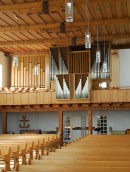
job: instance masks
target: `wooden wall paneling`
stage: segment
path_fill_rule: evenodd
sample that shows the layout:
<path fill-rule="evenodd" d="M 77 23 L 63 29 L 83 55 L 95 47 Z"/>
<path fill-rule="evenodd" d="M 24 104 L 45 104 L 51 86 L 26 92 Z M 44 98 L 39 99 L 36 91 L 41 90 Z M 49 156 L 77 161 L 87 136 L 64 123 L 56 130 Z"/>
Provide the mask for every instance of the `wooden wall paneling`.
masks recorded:
<path fill-rule="evenodd" d="M 29 56 L 26 56 L 26 84 L 29 88 Z"/>
<path fill-rule="evenodd" d="M 23 77 L 24 83 L 24 87 L 27 86 L 26 83 L 26 67 L 24 65 L 23 72 Z"/>
<path fill-rule="evenodd" d="M 42 78 L 41 76 L 42 80 L 42 83 L 41 83 L 44 88 L 45 86 L 45 56 L 46 55 L 42 56 L 42 67 L 43 69 L 42 74 Z"/>
<path fill-rule="evenodd" d="M 31 86 L 32 86 L 32 63 L 33 62 L 29 61 L 29 70 L 28 74 L 29 76 L 28 85 Z"/>
<path fill-rule="evenodd" d="M 90 93 L 90 98 L 92 103 L 98 103 L 99 102 L 100 104 L 100 90 L 91 90 Z"/>
<path fill-rule="evenodd" d="M 45 87 L 45 72 L 42 71 L 42 76 L 41 74 L 42 78 L 42 81 L 41 86 L 44 87 Z"/>
<path fill-rule="evenodd" d="M 20 83 L 20 70 L 18 68 L 18 73 L 17 78 L 18 82 L 17 86 L 20 87 L 21 86 Z"/>
<path fill-rule="evenodd" d="M 24 86 L 24 77 L 23 74 L 24 74 L 23 70 L 24 72 L 23 67 L 23 61 L 21 61 L 21 67 L 20 74 L 21 82 L 21 86 Z"/>
<path fill-rule="evenodd" d="M 80 57 L 79 65 L 80 67 L 80 71 L 78 72 L 82 73 L 82 57 Z"/>
<path fill-rule="evenodd" d="M 83 52 L 84 58 L 84 73 L 86 73 L 86 69 L 87 61 L 86 52 Z"/>
<path fill-rule="evenodd" d="M 50 59 L 49 54 L 46 54 L 45 59 L 45 76 L 44 74 L 45 78 L 45 88 L 50 89 Z"/>
<path fill-rule="evenodd" d="M 109 93 L 110 102 L 118 102 L 119 101 L 118 94 L 118 90 L 110 90 Z"/>
<path fill-rule="evenodd" d="M 75 73 L 75 64 L 76 56 L 73 52 L 73 73 Z"/>
<path fill-rule="evenodd" d="M 22 103 L 21 99 L 22 95 L 21 97 L 22 93 L 14 93 L 13 96 L 13 104 L 16 105 L 21 105 Z"/>
<path fill-rule="evenodd" d="M 80 61 L 80 57 L 78 57 L 77 60 L 77 68 L 76 73 L 79 73 L 79 67 Z"/>
<path fill-rule="evenodd" d="M 42 64 L 40 67 L 40 86 L 43 87 L 43 73 L 44 75 Z"/>
<path fill-rule="evenodd" d="M 130 90 L 128 88 L 126 91 L 127 102 L 130 102 Z"/>
<path fill-rule="evenodd" d="M 17 74 L 18 85 L 16 86 L 20 87 L 21 85 L 20 80 L 21 82 L 20 77 L 20 68 L 21 70 L 20 64 L 20 60 L 21 62 L 20 57 L 18 57 L 18 69 L 17 67 L 18 76 Z"/>
<path fill-rule="evenodd" d="M 29 72 L 26 68 L 26 86 L 30 87 L 29 86 L 29 77 L 28 79 L 29 75 L 28 72 L 29 74 Z"/>
<path fill-rule="evenodd" d="M 82 61 L 81 59 L 82 67 L 82 72 L 80 73 L 84 73 L 84 56 L 83 52 L 79 53 L 81 54 L 81 57 Z"/>
<path fill-rule="evenodd" d="M 6 102 L 7 105 L 13 105 L 14 103 L 13 99 L 14 100 L 13 94 L 9 93 L 8 92 L 6 99 L 7 99 Z"/>
<path fill-rule="evenodd" d="M 40 77 L 40 85 L 42 88 L 43 76 L 43 59 L 41 55 L 40 60 L 40 73 L 39 71 Z"/>
<path fill-rule="evenodd" d="M 34 63 L 35 65 L 34 60 L 34 55 L 32 58 L 32 63 L 31 76 L 31 81 L 33 87 L 34 85 Z"/>
<path fill-rule="evenodd" d="M 36 99 L 36 103 L 39 104 L 43 104 L 44 102 L 44 92 L 39 92 L 38 94 L 37 92 Z"/>
<path fill-rule="evenodd" d="M 71 65 L 71 73 L 73 73 L 73 54 L 71 54 L 72 58 L 71 56 L 72 59 L 70 60 L 72 60 Z"/>
<path fill-rule="evenodd" d="M 80 69 L 79 61 L 80 57 L 78 55 L 76 59 L 77 63 L 77 68 L 76 73 L 79 73 Z"/>
<path fill-rule="evenodd" d="M 88 71 L 90 74 L 91 70 L 91 60 L 89 59 L 91 59 L 90 55 L 90 51 L 89 49 L 88 56 Z"/>
<path fill-rule="evenodd" d="M 75 72 L 73 73 L 77 73 L 78 67 L 77 60 L 78 56 L 79 55 L 75 53 Z"/>
<path fill-rule="evenodd" d="M 7 94 L 3 93 L 3 95 L 1 92 L 0 97 L 0 105 L 6 105 L 7 99 Z"/>
<path fill-rule="evenodd" d="M 74 58 L 73 69 L 73 73 L 76 73 L 76 58 L 77 56 L 74 52 L 73 56 Z"/>
<path fill-rule="evenodd" d="M 28 93 L 28 96 L 29 104 L 36 104 L 37 102 L 37 97 L 36 99 L 37 93 Z"/>
<path fill-rule="evenodd" d="M 13 62 L 13 58 L 12 56 L 11 67 L 11 86 L 12 86 L 16 85 L 14 83 L 14 75 L 15 77 L 14 71 Z"/>
<path fill-rule="evenodd" d="M 25 93 L 21 93 L 21 102 L 22 106 L 24 104 L 29 104 L 29 95 L 28 94 L 30 93 L 27 92 Z"/>
<path fill-rule="evenodd" d="M 87 65 L 88 65 L 87 61 L 88 57 L 87 56 L 87 52 L 84 52 L 84 67 L 85 71 L 83 72 L 87 73 Z"/>
<path fill-rule="evenodd" d="M 69 53 L 69 61 L 68 68 L 69 68 L 68 72 L 71 73 L 72 73 L 72 69 L 71 71 L 72 65 L 72 53 Z"/>
<path fill-rule="evenodd" d="M 100 98 L 101 102 L 109 102 L 110 98 L 109 97 L 109 90 L 101 90 L 100 93 Z"/>
<path fill-rule="evenodd" d="M 75 63 L 74 65 L 75 58 L 73 53 L 72 55 L 72 73 L 74 73 L 74 67 Z"/>
<path fill-rule="evenodd" d="M 118 89 L 118 98 L 119 102 L 126 102 L 127 100 L 127 90 Z"/>
<path fill-rule="evenodd" d="M 16 67 L 14 67 L 14 75 L 15 73 L 14 78 L 14 83 L 15 81 L 14 86 L 17 87 L 18 85 L 18 68 Z"/>
<path fill-rule="evenodd" d="M 81 52 L 83 61 L 82 62 L 82 70 L 83 68 L 82 73 L 86 73 L 84 72 L 85 70 L 85 65 L 84 56 L 84 52 Z"/>
<path fill-rule="evenodd" d="M 41 74 L 40 76 L 41 72 L 40 63 L 38 63 L 38 72 L 39 70 L 38 74 L 37 79 L 38 77 L 38 84 L 37 82 L 38 86 L 41 86 L 41 81 L 40 83 Z"/>
<path fill-rule="evenodd" d="M 37 75 L 34 74 L 34 85 L 36 88 L 37 84 Z M 36 56 L 34 58 L 34 66 L 37 65 Z"/>
<path fill-rule="evenodd" d="M 44 101 L 43 99 L 44 104 L 51 104 L 52 102 L 52 94 L 51 96 L 52 92 L 44 92 L 44 97 L 43 95 Z"/>

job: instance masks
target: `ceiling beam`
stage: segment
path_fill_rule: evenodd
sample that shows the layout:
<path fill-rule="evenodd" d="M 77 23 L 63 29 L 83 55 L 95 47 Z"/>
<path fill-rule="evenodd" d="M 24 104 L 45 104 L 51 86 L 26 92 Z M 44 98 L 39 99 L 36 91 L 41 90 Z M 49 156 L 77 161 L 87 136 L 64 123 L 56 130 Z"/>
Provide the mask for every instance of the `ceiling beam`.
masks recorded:
<path fill-rule="evenodd" d="M 0 12 L 5 12 L 12 11 L 16 12 L 29 13 L 40 12 L 38 11 L 42 10 L 42 5 L 41 0 L 40 2 L 36 2 L 24 3 L 26 2 L 22 3 L 19 3 L 11 5 L 0 5 Z"/>
<path fill-rule="evenodd" d="M 48 44 L 48 43 L 52 45 L 53 46 L 67 46 L 72 45 L 72 38 L 66 38 L 66 37 L 62 39 L 59 38 L 55 39 L 56 38 L 52 39 L 53 38 L 49 39 L 38 39 L 32 40 L 16 41 L 10 41 L 6 42 L 4 41 L 0 41 L 0 47 L 5 47 L 6 44 L 6 47 L 11 46 L 18 45 L 16 46 L 25 45 L 44 44 Z M 123 34 L 121 35 L 113 35 L 103 36 L 99 36 L 99 41 L 102 41 L 100 42 L 104 41 L 104 39 L 105 37 L 105 40 L 111 42 L 115 40 L 124 39 L 124 38 L 126 39 L 128 38 L 129 40 L 130 34 Z M 78 45 L 84 44 L 84 37 L 76 37 L 77 46 Z M 93 36 L 92 34 L 92 39 L 95 40 L 96 40 L 96 36 Z"/>
<path fill-rule="evenodd" d="M 53 23 L 49 24 L 44 24 L 28 25 L 15 26 L 7 27 L 0 27 L 0 33 L 15 32 L 19 32 L 32 30 L 36 31 L 41 30 L 44 32 L 54 31 L 52 30 L 55 29 L 56 29 L 55 32 L 60 32 L 61 23 Z M 124 17 L 120 18 L 110 19 L 104 20 L 100 20 L 98 21 L 98 25 L 102 25 L 106 26 L 109 25 L 121 24 L 125 24 L 130 23 L 130 18 L 128 17 Z M 68 31 L 74 31 L 78 29 L 80 30 L 80 27 L 85 26 L 87 26 L 87 22 L 85 21 L 80 21 L 82 22 L 65 23 L 65 30 Z M 97 21 L 95 20 L 91 21 L 90 21 L 89 25 L 91 26 L 95 26 L 97 25 Z"/>
<path fill-rule="evenodd" d="M 42 12 L 43 9 L 42 2 L 41 0 L 37 2 L 18 3 L 11 5 L 0 5 L 0 12 L 6 12 L 11 11 L 25 13 L 31 13 Z M 56 10 L 57 12 L 57 10 L 61 10 L 65 9 L 65 4 L 63 0 L 49 0 L 49 11 L 52 12 Z M 89 3 L 98 3 L 96 2 L 100 3 L 111 2 L 117 2 L 122 0 L 88 0 Z M 74 4 L 79 4 L 79 3 L 83 5 L 87 3 L 86 2 L 85 0 L 74 0 Z"/>

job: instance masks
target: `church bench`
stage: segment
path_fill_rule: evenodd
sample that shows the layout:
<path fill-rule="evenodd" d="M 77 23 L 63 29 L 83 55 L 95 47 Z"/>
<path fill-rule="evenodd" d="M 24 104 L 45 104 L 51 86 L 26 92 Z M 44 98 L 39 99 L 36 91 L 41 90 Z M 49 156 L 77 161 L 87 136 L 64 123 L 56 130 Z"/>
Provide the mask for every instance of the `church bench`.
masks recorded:
<path fill-rule="evenodd" d="M 63 161 L 70 160 L 78 160 L 93 161 L 130 161 L 130 156 L 128 155 L 120 156 L 116 155 L 110 156 L 111 155 L 106 156 L 96 155 L 77 155 L 79 156 L 75 155 L 68 156 L 66 155 L 62 156 L 62 159 L 60 155 L 55 156 L 57 155 L 53 156 L 49 156 L 41 157 L 41 160 L 53 160 L 51 161 L 56 160 L 61 160 L 61 158 Z"/>
<path fill-rule="evenodd" d="M 93 161 L 95 160 L 87 161 L 83 159 L 71 160 L 65 159 L 67 160 L 58 159 L 54 160 L 44 159 L 42 160 L 33 160 L 31 161 L 31 165 L 50 165 L 48 166 L 53 165 L 60 165 L 69 166 L 67 165 L 72 166 L 88 166 L 92 167 L 92 166 L 96 167 L 94 166 L 99 167 L 109 167 L 107 166 L 114 167 L 130 167 L 130 161 L 117 161 L 109 160 L 111 161 L 106 161 L 102 159 L 103 160 L 99 160 Z"/>
<path fill-rule="evenodd" d="M 130 171 L 130 167 L 97 167 L 81 166 L 68 166 L 58 165 L 60 166 L 54 165 L 51 166 L 47 165 L 20 165 L 18 171 L 21 172 L 44 172 L 42 171 L 47 172 L 62 172 L 60 171 L 64 172 L 68 172 L 66 171 L 73 172 L 98 172 L 96 171 L 101 172 L 128 172 Z"/>
<path fill-rule="evenodd" d="M 105 156 L 109 155 L 113 156 L 111 155 L 121 155 L 119 156 L 124 155 L 130 155 L 130 150 L 128 149 L 122 149 L 124 150 L 120 149 L 116 149 L 116 148 L 112 150 L 107 150 L 106 148 L 104 149 L 98 149 L 94 148 L 96 149 L 77 149 L 73 150 L 73 149 L 63 151 L 63 150 L 55 152 L 57 153 L 51 152 L 50 155 L 53 156 L 58 156 L 56 155 L 60 156 L 64 156 L 66 153 L 68 156 L 75 155 L 103 155 L 101 156 L 105 155 Z"/>
<path fill-rule="evenodd" d="M 11 135 L 5 135 L 5 137 L 0 137 L 0 146 L 2 150 L 1 155 L 1 160 L 4 161 L 5 161 L 5 169 L 8 170 L 9 170 L 10 163 L 9 165 L 8 162 L 8 161 L 11 162 L 5 158 L 4 154 L 7 154 L 6 157 L 8 155 L 8 159 L 13 158 L 14 158 L 14 166 L 18 161 L 19 156 L 23 157 L 22 158 L 22 164 L 26 164 L 27 160 L 26 159 L 26 154 L 29 153 L 30 159 L 33 159 L 33 151 L 35 148 L 36 154 L 36 158 L 38 157 L 39 149 L 43 148 L 44 151 L 47 142 L 47 146 L 54 145 L 54 143 L 58 142 L 57 140 L 57 136 L 55 140 L 53 136 L 51 139 L 48 137 L 47 137 L 43 139 L 43 136 L 34 137 L 36 136 L 30 137 L 28 134 L 28 137 L 24 137 L 24 135 L 20 136 Z M 15 149 L 16 150 L 18 145 L 20 146 L 19 152 L 17 151 L 16 153 Z M 8 152 L 8 148 L 11 147 L 11 151 L 12 150 L 9 154 Z M 25 147 L 25 142 L 27 142 L 26 145 Z M 12 151 L 14 155 L 11 154 Z M 18 138 L 20 137 L 21 139 Z M 52 141 L 48 141 L 50 140 L 51 140 Z M 42 155 L 44 154 L 43 152 Z M 13 138 L 11 137 L 13 136 Z M 46 143 L 45 141 L 46 139 Z M 43 147 L 44 145 L 44 149 Z M 30 139 L 31 138 L 33 139 Z"/>

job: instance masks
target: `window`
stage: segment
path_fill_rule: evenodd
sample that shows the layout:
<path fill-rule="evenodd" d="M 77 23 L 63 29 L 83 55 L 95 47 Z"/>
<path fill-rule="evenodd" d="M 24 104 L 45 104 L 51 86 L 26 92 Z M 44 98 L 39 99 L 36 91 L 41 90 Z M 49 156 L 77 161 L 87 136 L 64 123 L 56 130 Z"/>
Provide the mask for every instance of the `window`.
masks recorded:
<path fill-rule="evenodd" d="M 107 116 L 97 116 L 97 128 L 98 126 L 101 130 L 97 133 L 100 134 L 105 134 L 103 135 L 107 134 Z"/>
<path fill-rule="evenodd" d="M 0 87 L 2 87 L 2 65 L 0 63 Z"/>

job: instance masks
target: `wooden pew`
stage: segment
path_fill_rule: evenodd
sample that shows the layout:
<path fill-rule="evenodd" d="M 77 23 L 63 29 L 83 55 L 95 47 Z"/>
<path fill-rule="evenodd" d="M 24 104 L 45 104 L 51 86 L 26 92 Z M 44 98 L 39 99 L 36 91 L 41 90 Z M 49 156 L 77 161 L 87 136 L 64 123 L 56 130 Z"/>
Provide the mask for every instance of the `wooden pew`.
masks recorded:
<path fill-rule="evenodd" d="M 52 165 L 53 166 L 45 165 L 20 165 L 19 168 L 19 172 L 44 172 L 42 171 L 47 172 L 62 172 L 60 171 L 64 172 L 68 172 L 66 171 L 73 172 L 98 172 L 96 171 L 101 172 L 128 172 L 130 171 L 130 167 L 97 167 L 81 166 L 66 166 L 60 165 L 62 166 Z"/>
<path fill-rule="evenodd" d="M 43 140 L 43 135 L 0 135 L 0 149 L 2 150 L 1 153 L 1 160 L 4 161 L 5 161 L 5 171 L 10 170 L 10 159 L 13 158 L 14 160 L 14 166 L 19 163 L 18 160 L 20 155 L 22 158 L 22 164 L 26 164 L 27 160 L 26 159 L 26 154 L 29 153 L 29 158 L 32 159 L 33 159 L 33 152 L 35 149 L 36 154 L 35 158 L 38 158 L 39 151 L 42 147 L 44 151 L 45 147 L 43 148 L 43 144 L 44 146 L 45 144 L 45 139 L 47 143 L 48 148 L 49 146 L 51 150 L 56 143 L 60 144 L 58 140 L 59 139 L 58 137 L 53 135 L 48 139 L 49 138 L 47 134 Z M 9 149 L 9 147 L 11 147 L 10 151 L 8 151 Z M 51 142 L 47 141 L 50 140 L 51 140 Z M 19 146 L 19 151 L 18 149 Z M 26 145 L 25 143 L 26 141 Z M 44 141 L 44 144 L 43 143 Z M 4 155 L 5 154 L 7 155 Z"/>
<path fill-rule="evenodd" d="M 61 149 L 54 152 L 50 152 L 49 156 L 43 156 L 42 155 L 41 160 L 32 160 L 30 161 L 31 165 L 22 165 L 18 166 L 18 168 L 19 172 L 44 172 L 62 172 L 60 171 L 65 172 L 67 171 L 72 172 L 80 172 L 78 171 L 87 172 L 98 172 L 96 171 L 105 172 L 129 172 L 130 170 L 130 152 L 129 148 L 130 144 L 124 145 L 124 141 L 125 143 L 130 137 L 126 137 L 119 139 L 119 137 L 109 137 L 103 136 L 99 137 L 95 137 L 91 136 L 93 137 L 84 138 L 72 143 Z M 93 145 L 98 142 L 98 144 L 97 148 Z M 99 146 L 103 141 L 104 146 Z M 117 146 L 117 143 L 120 143 L 120 146 Z M 79 143 L 78 145 L 77 147 L 77 143 Z M 92 145 L 90 144 L 93 143 Z"/>

